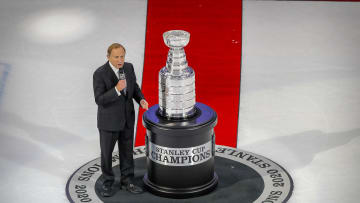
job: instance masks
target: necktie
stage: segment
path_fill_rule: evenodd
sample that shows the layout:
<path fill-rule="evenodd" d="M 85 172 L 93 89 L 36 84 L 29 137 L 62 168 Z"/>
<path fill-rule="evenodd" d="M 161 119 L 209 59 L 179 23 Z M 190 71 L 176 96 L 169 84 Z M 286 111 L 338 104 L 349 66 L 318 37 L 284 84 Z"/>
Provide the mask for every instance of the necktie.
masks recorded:
<path fill-rule="evenodd" d="M 125 80 L 126 83 L 126 78 L 123 68 L 120 68 L 118 71 L 118 76 L 119 80 Z M 126 87 L 125 85 L 124 92 L 126 96 Z"/>

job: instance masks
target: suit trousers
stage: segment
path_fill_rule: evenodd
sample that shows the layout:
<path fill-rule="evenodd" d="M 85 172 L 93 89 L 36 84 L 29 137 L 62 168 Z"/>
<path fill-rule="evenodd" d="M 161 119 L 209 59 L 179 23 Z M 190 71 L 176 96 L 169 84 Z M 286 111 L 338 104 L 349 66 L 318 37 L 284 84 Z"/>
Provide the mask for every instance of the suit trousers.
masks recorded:
<path fill-rule="evenodd" d="M 128 128 L 125 124 L 124 130 L 120 131 L 108 131 L 99 129 L 100 138 L 101 158 L 101 166 L 102 172 L 104 179 L 104 184 L 109 184 L 111 185 L 114 181 L 115 177 L 112 168 L 112 155 L 116 142 L 118 142 L 118 149 L 119 153 L 120 165 L 121 183 L 124 184 L 132 181 L 132 179 L 134 176 L 134 171 L 133 148 L 133 138 L 134 128 Z"/>

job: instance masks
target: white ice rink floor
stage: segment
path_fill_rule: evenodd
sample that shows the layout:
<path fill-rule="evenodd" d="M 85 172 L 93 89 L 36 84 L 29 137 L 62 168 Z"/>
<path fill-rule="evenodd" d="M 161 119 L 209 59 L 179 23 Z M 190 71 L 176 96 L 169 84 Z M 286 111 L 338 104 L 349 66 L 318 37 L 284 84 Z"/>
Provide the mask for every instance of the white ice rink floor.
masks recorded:
<path fill-rule="evenodd" d="M 293 178 L 295 187 L 289 202 L 303 203 L 318 202 L 360 202 L 360 65 L 360 3 L 338 2 L 309 2 L 243 1 L 243 39 L 242 70 L 238 140 L 238 147 L 270 158 L 286 168 Z M 107 45 L 116 41 L 123 43 L 127 49 L 126 60 L 134 64 L 139 85 L 142 79 L 147 1 L 142 0 L 110 1 L 50 1 L 1 0 L 0 5 L 0 194 L 0 202 L 68 202 L 65 193 L 66 182 L 71 174 L 83 164 L 99 156 L 100 151 L 96 119 L 96 105 L 93 98 L 92 85 L 92 75 L 94 70 L 105 62 Z"/>

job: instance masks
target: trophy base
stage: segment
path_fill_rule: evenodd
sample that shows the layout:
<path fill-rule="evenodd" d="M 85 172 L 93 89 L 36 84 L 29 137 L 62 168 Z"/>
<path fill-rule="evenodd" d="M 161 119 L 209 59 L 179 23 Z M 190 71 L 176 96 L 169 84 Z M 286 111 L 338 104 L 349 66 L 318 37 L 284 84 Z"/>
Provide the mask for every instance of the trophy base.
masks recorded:
<path fill-rule="evenodd" d="M 216 173 L 214 171 L 213 178 L 210 182 L 209 182 L 203 185 L 195 187 L 185 188 L 174 188 L 164 187 L 156 184 L 152 182 L 148 179 L 148 175 L 147 172 L 144 176 L 143 181 L 145 186 L 147 190 L 148 191 L 156 195 L 164 197 L 181 199 L 184 198 L 189 198 L 203 195 L 208 193 L 214 190 L 216 187 L 218 183 L 218 177 Z"/>
<path fill-rule="evenodd" d="M 146 143 L 146 156 L 147 172 L 143 179 L 144 184 L 150 192 L 156 195 L 173 198 L 186 198 L 203 195 L 212 191 L 217 185 L 218 181 L 218 177 L 214 170 L 215 160 L 215 135 L 214 128 L 217 122 L 217 113 L 207 105 L 197 102 L 195 106 L 196 110 L 196 114 L 190 118 L 182 120 L 170 120 L 158 114 L 159 105 L 155 105 L 143 114 L 143 125 L 147 128 Z"/>

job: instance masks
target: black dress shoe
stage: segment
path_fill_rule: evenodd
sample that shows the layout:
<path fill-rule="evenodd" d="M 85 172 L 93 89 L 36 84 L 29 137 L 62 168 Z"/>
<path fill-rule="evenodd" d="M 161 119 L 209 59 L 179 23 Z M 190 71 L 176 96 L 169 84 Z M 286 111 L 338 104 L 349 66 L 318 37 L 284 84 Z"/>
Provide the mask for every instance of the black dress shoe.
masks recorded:
<path fill-rule="evenodd" d="M 122 184 L 121 188 L 126 190 L 130 192 L 131 193 L 135 194 L 139 194 L 143 192 L 143 189 L 141 187 L 137 186 L 132 183 L 128 183 L 126 184 Z"/>
<path fill-rule="evenodd" d="M 102 185 L 102 190 L 100 191 L 100 195 L 103 197 L 110 197 L 114 195 L 113 188 L 112 190 L 112 185 Z"/>

